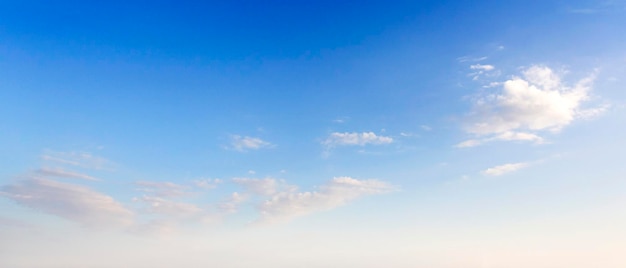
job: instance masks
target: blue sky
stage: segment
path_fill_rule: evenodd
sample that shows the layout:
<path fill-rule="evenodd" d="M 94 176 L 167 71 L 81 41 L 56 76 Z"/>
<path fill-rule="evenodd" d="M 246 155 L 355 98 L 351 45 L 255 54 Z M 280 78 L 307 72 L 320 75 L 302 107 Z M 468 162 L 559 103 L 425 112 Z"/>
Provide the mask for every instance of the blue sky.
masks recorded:
<path fill-rule="evenodd" d="M 13 267 L 295 267 L 624 267 L 626 259 L 621 252 L 626 236 L 624 165 L 626 48 L 626 3 L 622 1 L 406 1 L 357 3 L 329 1 L 244 1 L 180 3 L 162 1 L 89 3 L 80 1 L 1 1 L 0 12 L 0 266 Z"/>

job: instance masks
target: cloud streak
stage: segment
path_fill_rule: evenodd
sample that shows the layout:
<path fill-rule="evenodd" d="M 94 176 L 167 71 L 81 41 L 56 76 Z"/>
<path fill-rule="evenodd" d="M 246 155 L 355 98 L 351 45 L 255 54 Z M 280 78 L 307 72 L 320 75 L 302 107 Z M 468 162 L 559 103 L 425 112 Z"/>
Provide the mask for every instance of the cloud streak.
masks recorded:
<path fill-rule="evenodd" d="M 92 169 L 105 169 L 112 165 L 110 161 L 104 158 L 96 156 L 92 154 L 84 152 L 58 152 L 48 151 L 40 156 L 41 159 L 47 162 L 51 162 L 64 165 L 68 165 Z"/>
<path fill-rule="evenodd" d="M 69 178 L 80 179 L 91 181 L 100 181 L 97 178 L 84 174 L 59 168 L 51 168 L 43 167 L 36 170 L 35 169 L 35 173 L 42 176 L 51 177 Z"/>
<path fill-rule="evenodd" d="M 511 163 L 495 166 L 487 169 L 481 172 L 482 174 L 490 176 L 499 176 L 519 170 L 523 168 L 528 167 L 528 163 L 521 162 L 519 163 Z"/>
<path fill-rule="evenodd" d="M 137 187 L 136 190 L 147 193 L 147 194 L 156 196 L 161 197 L 176 197 L 185 196 L 191 194 L 187 191 L 188 187 L 174 183 L 170 182 L 165 182 L 143 181 L 138 181 L 134 183 Z"/>

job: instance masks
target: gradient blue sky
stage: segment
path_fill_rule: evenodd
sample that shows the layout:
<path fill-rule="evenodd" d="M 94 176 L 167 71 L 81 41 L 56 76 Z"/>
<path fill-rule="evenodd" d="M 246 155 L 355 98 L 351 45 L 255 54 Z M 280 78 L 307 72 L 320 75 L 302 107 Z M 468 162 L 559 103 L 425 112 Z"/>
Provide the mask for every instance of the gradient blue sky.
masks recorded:
<path fill-rule="evenodd" d="M 96 3 L 81 1 L 0 1 L 0 266 L 20 268 L 85 267 L 508 267 L 625 267 L 626 179 L 626 125 L 626 1 L 349 1 L 229 1 L 219 2 L 111 1 Z"/>

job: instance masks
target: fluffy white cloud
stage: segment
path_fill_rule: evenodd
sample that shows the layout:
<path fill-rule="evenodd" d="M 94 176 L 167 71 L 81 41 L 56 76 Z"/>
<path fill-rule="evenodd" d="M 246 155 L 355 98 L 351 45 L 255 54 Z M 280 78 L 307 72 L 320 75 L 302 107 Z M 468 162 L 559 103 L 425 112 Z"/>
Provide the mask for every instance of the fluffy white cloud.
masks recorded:
<path fill-rule="evenodd" d="M 336 177 L 328 183 L 320 187 L 318 191 L 305 192 L 291 191 L 278 192 L 272 195 L 270 199 L 265 201 L 258 206 L 261 214 L 260 222 L 267 223 L 285 221 L 295 217 L 305 215 L 313 212 L 327 210 L 343 205 L 355 199 L 365 195 L 380 194 L 389 192 L 394 190 L 394 187 L 384 182 L 377 180 L 359 180 L 348 177 Z"/>
<path fill-rule="evenodd" d="M 561 77 L 550 68 L 543 66 L 533 66 L 523 71 L 523 77 L 514 77 L 502 84 L 502 91 L 477 98 L 465 128 L 467 132 L 481 138 L 467 141 L 459 144 L 458 147 L 469 147 L 495 140 L 519 140 L 532 141 L 539 144 L 544 140 L 537 134 L 542 131 L 557 131 L 578 118 L 582 118 L 590 114 L 597 114 L 603 111 L 597 109 L 587 110 L 581 109 L 581 104 L 588 99 L 594 77 L 593 75 L 580 80 L 573 86 L 568 86 L 561 81 Z"/>
<path fill-rule="evenodd" d="M 19 204 L 47 213 L 62 217 L 92 227 L 117 227 L 128 226 L 133 223 L 134 213 L 126 208 L 111 197 L 95 191 L 89 188 L 78 185 L 59 182 L 47 179 L 31 178 L 19 182 L 15 184 L 3 186 L 0 193 L 4 196 L 13 200 Z"/>
<path fill-rule="evenodd" d="M 363 146 L 369 144 L 388 144 L 393 142 L 393 139 L 391 137 L 383 136 L 379 136 L 372 132 L 368 132 L 358 133 L 354 132 L 350 133 L 346 132 L 342 133 L 337 132 L 333 132 L 327 139 L 321 143 L 330 147 L 334 146 L 343 145 L 356 145 Z"/>
<path fill-rule="evenodd" d="M 36 170 L 35 171 L 36 174 L 43 176 L 50 177 L 71 178 L 88 180 L 93 181 L 98 181 L 98 179 L 94 177 L 84 174 L 77 172 L 67 170 L 60 168 L 53 168 L 43 167 Z"/>
<path fill-rule="evenodd" d="M 263 140 L 259 138 L 251 137 L 247 136 L 233 135 L 231 138 L 231 147 L 235 150 L 242 152 L 250 150 L 259 150 L 257 149 L 267 148 L 272 146 L 272 144 Z"/>
<path fill-rule="evenodd" d="M 526 167 L 528 166 L 528 163 L 507 163 L 509 164 L 505 164 L 489 168 L 481 172 L 485 175 L 494 176 L 499 176 L 508 173 L 513 172 Z"/>

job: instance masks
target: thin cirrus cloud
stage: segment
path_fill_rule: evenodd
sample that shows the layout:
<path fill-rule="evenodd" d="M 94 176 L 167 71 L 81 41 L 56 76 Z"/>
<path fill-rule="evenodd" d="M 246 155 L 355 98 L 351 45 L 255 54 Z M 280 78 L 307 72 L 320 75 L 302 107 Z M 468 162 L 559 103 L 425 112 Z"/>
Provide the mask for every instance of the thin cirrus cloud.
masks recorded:
<path fill-rule="evenodd" d="M 496 76 L 500 73 L 496 71 L 494 66 L 493 65 L 485 64 L 475 64 L 470 66 L 470 69 L 474 71 L 468 75 L 473 77 L 472 80 L 478 80 L 483 76 Z"/>
<path fill-rule="evenodd" d="M 60 152 L 48 151 L 43 154 L 39 157 L 44 161 L 64 165 L 69 165 L 83 168 L 94 169 L 105 169 L 110 168 L 111 162 L 104 158 L 96 156 L 90 153 L 84 152 Z"/>
<path fill-rule="evenodd" d="M 136 190 L 146 193 L 146 194 L 161 197 L 177 197 L 184 196 L 190 194 L 188 191 L 189 187 L 174 183 L 170 182 L 141 181 L 138 181 L 134 183 L 137 187 Z"/>
<path fill-rule="evenodd" d="M 43 168 L 36 169 L 35 172 L 36 174 L 47 177 L 51 177 L 70 178 L 86 180 L 91 181 L 98 181 L 100 180 L 96 178 L 88 175 L 73 171 L 66 170 L 61 168 L 55 168 L 41 167 Z"/>
<path fill-rule="evenodd" d="M 205 211 L 201 208 L 194 204 L 184 202 L 176 201 L 165 198 L 154 196 L 143 196 L 134 198 L 133 201 L 138 202 L 144 203 L 147 207 L 143 210 L 150 214 L 156 214 L 168 217 L 179 218 L 189 218 L 201 216 Z"/>
<path fill-rule="evenodd" d="M 293 186 L 289 185 L 283 181 L 272 178 L 257 179 L 255 178 L 233 178 L 232 181 L 236 184 L 241 186 L 248 192 L 258 195 L 266 196 L 270 196 L 279 192 L 280 191 L 286 191 L 293 190 Z"/>
<path fill-rule="evenodd" d="M 604 106 L 588 109 L 583 109 L 581 104 L 590 99 L 590 92 L 595 75 L 590 75 L 570 86 L 563 82 L 561 76 L 548 67 L 535 65 L 524 70 L 521 77 L 515 77 L 503 83 L 501 92 L 481 96 L 474 100 L 474 106 L 466 122 L 465 131 L 476 137 L 462 142 L 455 146 L 460 147 L 471 147 L 498 140 L 505 141 L 528 141 L 542 144 L 545 140 L 539 135 L 544 131 L 556 132 L 578 119 L 596 116 L 604 112 L 609 106 Z"/>
<path fill-rule="evenodd" d="M 499 176 L 516 171 L 529 166 L 529 164 L 527 163 L 522 162 L 518 163 L 511 163 L 500 165 L 485 169 L 481 173 L 485 175 L 492 176 Z"/>
<path fill-rule="evenodd" d="M 340 146 L 362 146 L 370 144 L 377 145 L 385 144 L 389 144 L 393 142 L 393 138 L 386 136 L 380 136 L 372 132 L 364 132 L 360 133 L 354 132 L 333 132 L 321 143 L 329 147 Z"/>
<path fill-rule="evenodd" d="M 207 178 L 205 179 L 199 179 L 195 180 L 192 182 L 195 187 L 203 189 L 213 189 L 217 187 L 217 185 L 222 183 L 222 180 L 220 179 L 213 179 Z"/>
<path fill-rule="evenodd" d="M 326 184 L 319 187 L 318 191 L 299 192 L 297 186 L 287 185 L 283 185 L 274 179 L 265 179 L 261 180 L 247 179 L 244 185 L 254 185 L 254 187 L 249 187 L 248 190 L 266 197 L 266 199 L 256 206 L 261 215 L 257 223 L 262 224 L 269 224 L 287 221 L 299 216 L 303 216 L 314 212 L 328 210 L 344 205 L 360 197 L 368 195 L 387 193 L 396 189 L 383 181 L 375 180 L 359 180 L 348 177 L 336 177 Z"/>
<path fill-rule="evenodd" d="M 246 136 L 234 135 L 231 138 L 231 148 L 239 152 L 243 152 L 251 150 L 255 150 L 272 147 L 272 144 L 259 138 Z"/>
<path fill-rule="evenodd" d="M 35 178 L 31 178 L 12 184 L 6 185 L 1 188 L 0 194 L 22 205 L 50 214 L 54 215 L 77 222 L 89 227 L 105 228 L 112 227 L 124 227 L 132 225 L 134 221 L 134 213 L 109 196 L 80 185 L 65 183 L 47 179 Z"/>
<path fill-rule="evenodd" d="M 472 139 L 464 141 L 456 145 L 456 147 L 461 148 L 474 147 L 492 141 L 527 141 L 532 142 L 536 144 L 541 144 L 545 142 L 543 138 L 537 135 L 532 133 L 520 132 L 507 131 L 493 136 L 488 138 L 476 139 Z"/>

